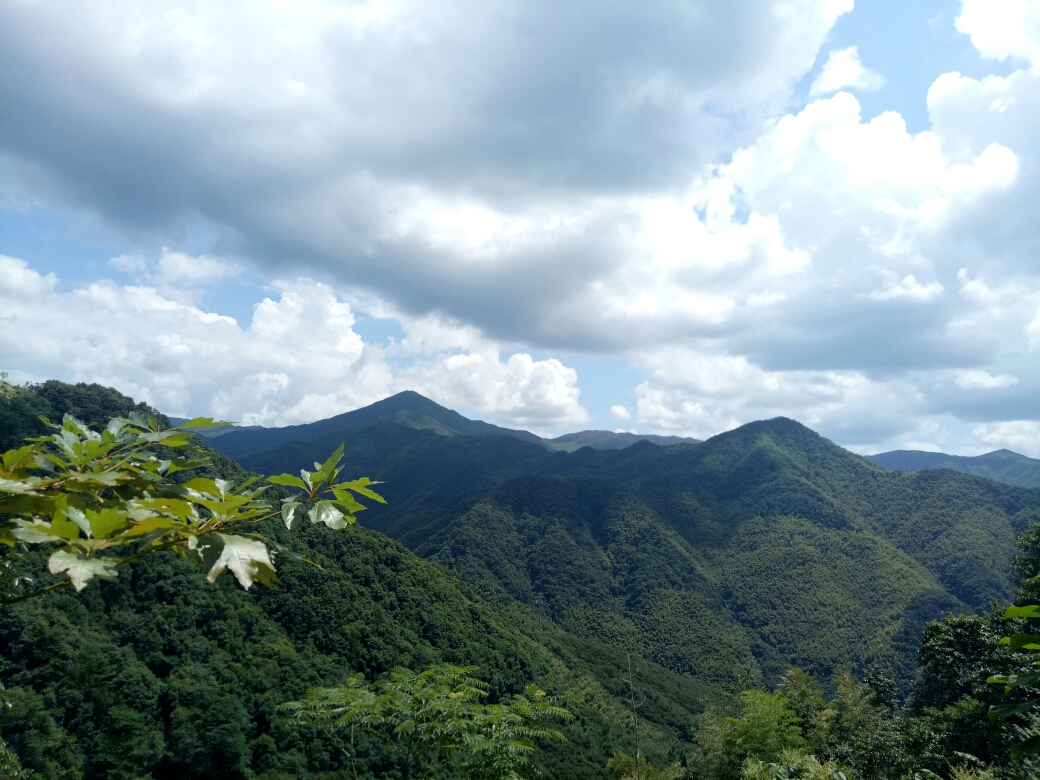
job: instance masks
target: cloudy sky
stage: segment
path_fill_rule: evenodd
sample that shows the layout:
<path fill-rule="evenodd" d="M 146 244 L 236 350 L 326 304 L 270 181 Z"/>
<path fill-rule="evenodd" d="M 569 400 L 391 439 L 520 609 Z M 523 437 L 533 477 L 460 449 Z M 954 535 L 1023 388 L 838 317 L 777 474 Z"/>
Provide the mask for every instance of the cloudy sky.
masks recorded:
<path fill-rule="evenodd" d="M 410 388 L 472 416 L 552 435 L 587 427 L 706 437 L 751 420 L 788 415 L 860 453 L 907 447 L 973 454 L 1004 447 L 1040 457 L 1040 0 L 706 0 L 569 3 L 534 0 L 399 0 L 51 3 L 0 0 L 0 366 L 17 383 L 48 378 L 105 383 L 174 415 L 210 414 L 254 424 L 285 425 L 327 417 Z"/>

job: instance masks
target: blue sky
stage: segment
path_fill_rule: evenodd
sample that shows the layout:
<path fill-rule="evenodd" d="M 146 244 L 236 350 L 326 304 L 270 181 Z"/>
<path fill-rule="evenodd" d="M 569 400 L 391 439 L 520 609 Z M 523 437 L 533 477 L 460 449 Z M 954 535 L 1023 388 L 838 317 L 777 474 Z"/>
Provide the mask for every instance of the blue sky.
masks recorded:
<path fill-rule="evenodd" d="M 202 5 L 73 4 L 66 13 L 19 1 L 0 8 L 0 366 L 17 382 L 53 378 L 107 383 L 175 415 L 211 414 L 269 426 L 316 420 L 410 388 L 474 417 L 553 435 L 591 427 L 706 437 L 755 419 L 785 414 L 860 452 L 916 447 L 971 454 L 1003 446 L 1039 456 L 1040 232 L 1035 216 L 1040 3 L 1033 0 L 960 1 L 736 0 L 731 3 L 600 3 L 561 8 L 553 3 L 360 1 L 341 5 L 314 0 L 292 7 L 263 2 Z"/>

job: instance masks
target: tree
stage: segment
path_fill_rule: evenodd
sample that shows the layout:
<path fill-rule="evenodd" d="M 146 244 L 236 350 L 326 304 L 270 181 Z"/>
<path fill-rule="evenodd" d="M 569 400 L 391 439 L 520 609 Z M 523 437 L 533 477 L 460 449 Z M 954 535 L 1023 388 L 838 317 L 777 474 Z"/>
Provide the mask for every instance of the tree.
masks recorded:
<path fill-rule="evenodd" d="M 392 757 L 402 778 L 428 778 L 437 766 L 450 766 L 455 770 L 452 776 L 480 780 L 515 780 L 532 775 L 530 755 L 537 748 L 536 740 L 566 741 L 560 732 L 542 725 L 547 720 L 570 720 L 570 713 L 552 703 L 543 691 L 528 685 L 525 696 L 515 696 L 502 704 L 485 704 L 487 684 L 471 676 L 477 667 L 458 667 L 444 664 L 416 673 L 400 668 L 371 685 L 360 674 L 349 677 L 346 683 L 334 687 L 311 689 L 304 699 L 279 706 L 293 722 L 316 725 L 332 737 L 345 733 L 348 746 L 344 748 L 353 768 L 357 737 L 362 733 L 373 736 Z"/>
<path fill-rule="evenodd" d="M 180 485 L 170 479 L 174 474 L 203 464 L 188 428 L 225 424 L 201 417 L 165 430 L 156 419 L 135 411 L 126 418 L 114 418 L 98 433 L 68 414 L 60 427 L 43 420 L 55 433 L 30 439 L 27 445 L 3 453 L 0 476 L 0 550 L 7 550 L 0 563 L 0 604 L 24 600 L 70 584 L 79 592 L 93 579 L 113 579 L 121 567 L 168 549 L 200 566 L 211 582 L 228 569 L 244 588 L 276 580 L 271 550 L 293 556 L 292 552 L 263 536 L 258 527 L 279 516 L 290 531 L 304 518 L 338 529 L 356 522 L 356 513 L 365 509 L 354 494 L 383 503 L 368 478 L 339 482 L 343 445 L 313 472 L 272 477 L 267 482 L 299 491 L 274 506 L 260 499 L 267 486 L 258 486 L 256 476 L 236 486 L 225 480 L 198 477 Z M 48 551 L 47 570 L 64 578 L 43 588 L 33 588 L 27 572 L 29 551 L 36 548 Z"/>
<path fill-rule="evenodd" d="M 1034 524 L 1019 536 L 1017 542 L 1022 554 L 1016 556 L 1013 565 L 1020 578 L 1016 594 L 1017 605 L 1006 608 L 1004 618 L 1017 621 L 1024 630 L 1000 640 L 1012 650 L 1029 651 L 1036 655 L 1031 664 L 1033 670 L 1023 670 L 1009 674 L 995 674 L 988 678 L 988 683 L 1004 685 L 1005 694 L 1019 694 L 1014 701 L 990 706 L 989 715 L 991 722 L 1013 718 L 1024 721 L 1024 726 L 1020 728 L 1022 739 L 1012 746 L 1012 757 L 1019 758 L 1040 754 L 1040 629 L 1035 627 L 1040 619 L 1040 579 L 1040 524 Z"/>
<path fill-rule="evenodd" d="M 733 740 L 742 756 L 768 762 L 777 761 L 784 750 L 802 747 L 805 743 L 799 727 L 800 721 L 787 698 L 780 694 L 772 694 L 757 690 L 741 692 L 741 717 L 727 719 L 733 731 Z"/>

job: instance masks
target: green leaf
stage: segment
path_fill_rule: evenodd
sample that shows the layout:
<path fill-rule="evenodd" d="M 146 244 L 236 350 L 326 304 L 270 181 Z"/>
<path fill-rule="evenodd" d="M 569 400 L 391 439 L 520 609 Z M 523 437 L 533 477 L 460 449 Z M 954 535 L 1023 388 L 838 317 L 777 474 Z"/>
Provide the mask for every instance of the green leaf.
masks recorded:
<path fill-rule="evenodd" d="M 358 502 L 353 496 L 350 491 L 333 489 L 333 493 L 339 505 L 343 506 L 345 511 L 352 514 L 366 509 L 366 507 Z"/>
<path fill-rule="evenodd" d="M 191 480 L 183 485 L 184 487 L 195 492 L 207 494 L 213 496 L 219 496 L 221 492 L 214 480 L 200 477 Z"/>
<path fill-rule="evenodd" d="M 73 522 L 88 538 L 93 533 L 89 522 L 84 512 L 75 507 L 67 507 L 66 514 L 69 520 Z"/>
<path fill-rule="evenodd" d="M 1029 739 L 1012 746 L 1011 753 L 1013 758 L 1018 759 L 1035 753 L 1040 752 L 1040 735 L 1029 737 Z"/>
<path fill-rule="evenodd" d="M 270 582 L 275 570 L 267 549 L 263 542 L 248 537 L 220 534 L 216 534 L 223 542 L 223 548 L 219 556 L 207 573 L 207 580 L 212 583 L 226 569 L 231 571 L 241 586 L 246 589 L 250 588 L 254 581 Z"/>
<path fill-rule="evenodd" d="M 103 559 L 83 556 L 83 555 L 62 550 L 53 553 L 48 560 L 48 570 L 54 574 L 66 573 L 77 592 L 82 590 L 94 577 L 109 580 L 114 580 L 117 574 L 116 567 L 111 563 Z"/>
<path fill-rule="evenodd" d="M 107 538 L 114 532 L 126 528 L 129 524 L 129 518 L 126 512 L 113 508 L 106 508 L 99 511 L 87 510 L 86 516 L 92 535 L 96 538 Z"/>
<path fill-rule="evenodd" d="M 299 519 L 302 514 L 302 505 L 298 502 L 290 502 L 282 505 L 281 514 L 282 518 L 285 525 L 288 530 L 292 530 L 293 524 Z"/>
<path fill-rule="evenodd" d="M 50 524 L 36 524 L 24 523 L 10 530 L 11 536 L 29 544 L 34 544 L 54 542 L 64 538 L 54 533 L 49 533 L 50 528 Z"/>
<path fill-rule="evenodd" d="M 344 518 L 344 514 L 329 501 L 319 501 L 312 506 L 308 512 L 311 523 L 323 523 L 328 527 L 336 529 L 341 529 L 345 528 L 350 524 Z"/>
<path fill-rule="evenodd" d="M 0 492 L 19 494 L 27 494 L 36 495 L 34 491 L 36 486 L 29 482 L 18 480 L 10 480 L 0 477 Z"/>
<path fill-rule="evenodd" d="M 382 484 L 379 482 L 375 482 L 366 477 L 348 482 L 339 483 L 335 488 L 351 490 L 359 494 L 381 503 L 386 504 L 385 498 L 366 487 L 370 485 Z"/>
<path fill-rule="evenodd" d="M 134 523 L 126 535 L 130 537 L 134 537 L 144 535 L 159 530 L 172 528 L 178 526 L 185 527 L 178 520 L 160 515 L 155 515 L 144 519 L 139 522 Z"/>
<path fill-rule="evenodd" d="M 345 443 L 342 443 L 329 457 L 319 469 L 320 472 L 324 475 L 323 478 L 327 479 L 335 467 L 342 458 L 345 447 Z"/>
<path fill-rule="evenodd" d="M 308 485 L 300 478 L 290 474 L 283 474 L 269 477 L 266 480 L 272 484 L 289 487 L 295 487 L 304 490 L 308 490 Z"/>
<path fill-rule="evenodd" d="M 1009 637 L 1005 637 L 1001 639 L 1001 643 L 1009 645 L 1010 649 L 1014 650 L 1019 649 L 1040 649 L 1040 635 L 1020 634 Z"/>
<path fill-rule="evenodd" d="M 1013 606 L 1006 608 L 1004 618 L 1040 618 L 1040 605 L 1029 605 L 1020 607 Z"/>
<path fill-rule="evenodd" d="M 1021 714 L 1032 710 L 1036 706 L 1035 702 L 1020 703 L 991 706 L 989 710 L 989 718 L 991 722 Z"/>

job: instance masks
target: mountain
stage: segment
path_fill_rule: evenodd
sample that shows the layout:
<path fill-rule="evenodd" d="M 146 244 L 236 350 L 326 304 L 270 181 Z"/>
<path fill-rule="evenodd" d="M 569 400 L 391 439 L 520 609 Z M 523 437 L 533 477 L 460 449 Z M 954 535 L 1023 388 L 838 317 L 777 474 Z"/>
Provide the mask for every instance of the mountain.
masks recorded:
<path fill-rule="evenodd" d="M 880 665 L 895 673 L 904 691 L 912 675 L 921 627 L 925 622 L 951 612 L 982 611 L 1010 594 L 1014 535 L 1040 516 L 1040 493 L 950 471 L 890 472 L 837 446 L 797 422 L 782 418 L 752 423 L 697 444 L 661 447 L 644 440 L 623 449 L 556 451 L 514 437 L 461 435 L 386 416 L 305 442 L 292 442 L 243 458 L 244 467 L 261 473 L 308 468 L 344 442 L 349 468 L 381 480 L 390 505 L 368 513 L 363 522 L 471 583 L 488 601 L 532 605 L 542 600 L 554 623 L 571 635 L 633 650 L 666 667 L 707 683 L 729 686 L 740 680 L 775 680 L 788 666 L 799 665 L 826 679 L 836 668 Z"/>
<path fill-rule="evenodd" d="M 213 446 L 236 460 L 241 460 L 289 443 L 315 442 L 329 435 L 336 435 L 378 419 L 396 416 L 401 424 L 421 428 L 427 428 L 451 435 L 504 435 L 539 444 L 542 440 L 533 433 L 499 427 L 482 421 L 470 420 L 412 391 L 405 391 L 366 407 L 312 423 L 278 428 L 235 428 L 210 442 Z"/>
<path fill-rule="evenodd" d="M 579 432 L 567 434 L 551 439 L 544 440 L 547 447 L 553 450 L 566 451 L 574 451 L 586 446 L 596 449 L 622 449 L 641 441 L 647 441 L 660 446 L 668 446 L 674 444 L 695 444 L 700 442 L 696 439 L 674 436 L 665 436 L 649 434 L 636 434 L 628 432 L 616 432 L 597 430 L 588 430 Z"/>
<path fill-rule="evenodd" d="M 495 699 L 533 682 L 561 697 L 577 718 L 563 729 L 569 743 L 539 751 L 538 761 L 545 774 L 563 780 L 607 779 L 605 763 L 615 749 L 632 750 L 625 701 L 629 659 L 623 647 L 568 633 L 521 601 L 482 597 L 481 589 L 381 534 L 358 525 L 339 532 L 310 524 L 292 534 L 273 522 L 263 532 L 321 567 L 278 556 L 278 584 L 243 591 L 228 576 L 211 586 L 192 566 L 174 555 L 158 556 L 122 571 L 115 581 L 94 583 L 80 594 L 68 590 L 0 609 L 0 667 L 10 708 L 0 708 L 0 734 L 40 777 L 100 778 L 261 778 L 306 777 L 323 780 L 352 776 L 337 746 L 324 735 L 282 720 L 275 707 L 317 685 L 331 685 L 358 671 L 371 678 L 400 665 L 419 670 L 440 661 L 476 666 Z M 723 696 L 719 689 L 633 654 L 636 682 L 646 701 L 640 712 L 640 749 L 658 763 L 690 746 L 690 726 L 708 701 Z M 0 385 L 0 421 L 10 432 L 39 421 L 29 413 L 69 412 L 85 420 L 137 410 L 158 414 L 107 387 L 45 383 L 45 392 Z M 507 436 L 461 436 L 430 427 L 410 427 L 416 418 L 398 412 L 379 419 L 353 441 L 397 431 L 399 443 L 408 438 L 513 444 L 545 454 L 544 447 Z M 367 751 L 363 735 L 358 743 L 358 769 L 364 777 L 387 776 L 380 754 Z M 232 461 L 212 449 L 209 474 L 241 481 L 247 475 Z M 285 494 L 279 487 L 268 487 L 273 501 Z M 48 578 L 42 565 L 34 576 Z"/>
<path fill-rule="evenodd" d="M 948 455 L 943 453 L 909 450 L 898 450 L 867 456 L 869 460 L 890 471 L 918 471 L 928 469 L 947 469 L 983 477 L 1007 484 L 1030 488 L 1040 487 L 1040 460 L 1027 457 L 1006 449 L 1002 449 L 986 454 L 972 457 Z"/>
<path fill-rule="evenodd" d="M 466 419 L 412 393 L 326 421 L 288 429 L 237 430 L 206 441 L 213 447 L 231 441 L 244 468 L 264 474 L 308 468 L 343 443 L 348 474 L 379 479 L 388 503 L 361 514 L 362 525 L 340 533 L 313 526 L 291 536 L 276 522 L 264 531 L 320 565 L 319 569 L 278 557 L 280 584 L 243 593 L 230 579 L 211 587 L 186 563 L 171 556 L 150 561 L 96 587 L 21 604 L 0 612 L 0 665 L 14 710 L 0 713 L 0 731 L 30 766 L 52 776 L 119 777 L 336 777 L 342 765 L 321 737 L 281 722 L 273 707 L 313 685 L 329 684 L 356 670 L 372 677 L 399 664 L 419 668 L 441 660 L 477 665 L 497 697 L 531 680 L 560 695 L 579 717 L 566 730 L 570 743 L 539 754 L 544 769 L 558 778 L 605 778 L 603 764 L 614 748 L 630 749 L 623 703 L 629 651 L 648 705 L 642 711 L 642 750 L 659 761 L 686 750 L 695 716 L 723 690 L 773 683 L 792 664 L 825 679 L 836 669 L 884 668 L 907 691 L 923 624 L 944 614 L 983 610 L 1009 596 L 1014 534 L 1040 519 L 1040 492 L 945 469 L 891 472 L 832 443 L 791 419 L 754 422 L 699 443 L 661 446 L 643 440 L 621 449 L 550 450 L 537 437 Z M 145 407 L 107 388 L 47 384 L 0 393 L 0 431 L 12 436 L 39 424 L 32 415 L 68 411 L 91 421 Z M 240 480 L 246 472 L 213 449 L 209 473 Z M 379 756 L 364 755 L 361 770 L 379 776 Z"/>

